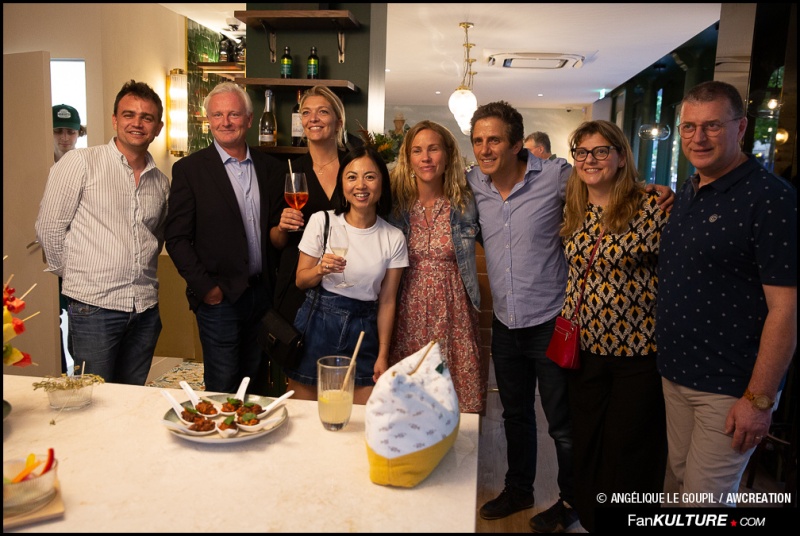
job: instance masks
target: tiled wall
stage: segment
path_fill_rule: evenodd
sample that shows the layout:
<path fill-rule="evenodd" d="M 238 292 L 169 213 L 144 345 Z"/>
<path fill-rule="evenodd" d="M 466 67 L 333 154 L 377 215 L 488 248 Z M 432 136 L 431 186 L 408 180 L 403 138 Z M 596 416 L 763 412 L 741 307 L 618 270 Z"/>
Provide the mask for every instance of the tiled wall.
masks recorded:
<path fill-rule="evenodd" d="M 189 19 L 187 26 L 187 44 L 188 112 L 189 117 L 188 132 L 188 146 L 190 154 L 208 146 L 213 142 L 213 137 L 209 131 L 202 104 L 206 96 L 211 89 L 223 80 L 219 75 L 210 74 L 204 77 L 203 73 L 197 66 L 198 62 L 215 62 L 219 60 L 219 41 L 223 36 Z"/>

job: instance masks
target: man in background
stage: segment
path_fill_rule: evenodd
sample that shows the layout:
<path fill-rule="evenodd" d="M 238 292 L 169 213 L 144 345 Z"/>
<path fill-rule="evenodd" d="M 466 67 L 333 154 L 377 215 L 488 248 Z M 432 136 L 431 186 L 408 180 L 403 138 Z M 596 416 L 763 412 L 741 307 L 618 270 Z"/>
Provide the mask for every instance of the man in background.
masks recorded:
<path fill-rule="evenodd" d="M 543 132 L 537 131 L 528 135 L 525 139 L 523 145 L 533 154 L 539 158 L 545 160 L 553 160 L 557 158 L 557 155 L 551 153 L 551 144 L 549 136 Z"/>
<path fill-rule="evenodd" d="M 157 262 L 163 243 L 170 180 L 156 167 L 148 148 L 163 127 L 163 107 L 161 99 L 147 84 L 130 80 L 116 95 L 111 122 L 116 134 L 107 145 L 71 150 L 63 155 L 50 171 L 36 224 L 37 238 L 42 246 L 49 270 L 63 278 L 63 294 L 68 298 L 70 352 L 78 364 L 85 362 L 84 372 L 100 375 L 108 382 L 145 385 L 156 345 L 162 327 L 158 306 Z"/>
<path fill-rule="evenodd" d="M 248 146 L 245 138 L 253 119 L 253 106 L 249 95 L 235 83 L 225 82 L 216 86 L 205 99 L 204 106 L 214 140 L 210 146 L 176 162 L 173 167 L 169 214 L 166 229 L 166 247 L 177 269 L 187 284 L 186 294 L 190 307 L 196 316 L 203 353 L 205 390 L 234 393 L 244 377 L 255 377 L 264 355 L 257 341 L 257 331 L 261 319 L 272 304 L 275 268 L 275 255 L 269 240 L 270 182 L 283 182 L 284 168 L 278 160 Z M 247 392 L 263 393 L 266 387 L 251 382 Z"/>
<path fill-rule="evenodd" d="M 74 107 L 64 104 L 52 106 L 53 120 L 54 154 L 54 162 L 58 162 L 63 155 L 67 152 L 76 148 L 78 138 L 86 135 L 87 131 L 85 126 L 81 125 L 79 113 Z"/>
<path fill-rule="evenodd" d="M 661 238 L 659 260 L 659 283 L 656 322 L 659 370 L 662 378 L 666 408 L 669 466 L 664 490 L 680 497 L 712 497 L 720 503 L 687 502 L 682 506 L 736 506 L 727 498 L 738 491 L 740 480 L 752 453 L 770 429 L 771 419 L 796 348 L 797 326 L 797 192 L 788 182 L 771 174 L 740 148 L 747 124 L 743 101 L 735 87 L 723 82 L 709 81 L 692 88 L 681 101 L 679 132 L 683 153 L 698 172 L 683 184 Z"/>

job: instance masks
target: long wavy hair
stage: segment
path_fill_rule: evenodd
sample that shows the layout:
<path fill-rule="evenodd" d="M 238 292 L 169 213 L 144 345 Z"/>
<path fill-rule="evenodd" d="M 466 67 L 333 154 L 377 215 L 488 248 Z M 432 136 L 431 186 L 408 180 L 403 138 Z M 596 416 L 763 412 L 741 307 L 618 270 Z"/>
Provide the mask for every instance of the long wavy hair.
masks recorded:
<path fill-rule="evenodd" d="M 456 140 L 452 133 L 445 127 L 433 121 L 423 120 L 409 129 L 406 133 L 398 154 L 397 163 L 391 174 L 391 182 L 394 201 L 394 212 L 396 216 L 411 210 L 419 195 L 416 178 L 413 173 L 410 160 L 413 142 L 417 134 L 425 130 L 430 130 L 440 135 L 445 153 L 447 155 L 443 178 L 443 191 L 453 207 L 457 207 L 459 211 L 463 212 L 473 194 L 467 183 L 463 160 Z"/>
<path fill-rule="evenodd" d="M 337 118 L 342 124 L 340 128 L 336 133 L 336 139 L 337 145 L 340 150 L 344 150 L 346 141 L 345 130 L 345 126 L 346 122 L 344 105 L 339 97 L 326 86 L 317 85 L 312 87 L 304 92 L 299 102 L 301 111 L 307 98 L 311 96 L 318 96 L 327 100 Z"/>
<path fill-rule="evenodd" d="M 576 148 L 586 137 L 597 134 L 608 140 L 609 144 L 616 148 L 625 164 L 617 170 L 608 205 L 604 209 L 602 215 L 602 225 L 607 231 L 614 234 L 623 232 L 640 209 L 644 187 L 639 181 L 638 171 L 634 165 L 634 159 L 629 143 L 621 129 L 614 123 L 603 120 L 583 122 L 570 136 L 569 141 L 571 149 Z M 560 231 L 560 236 L 569 236 L 581 227 L 585 218 L 588 201 L 588 188 L 578 176 L 575 164 L 567 183 L 564 222 Z"/>

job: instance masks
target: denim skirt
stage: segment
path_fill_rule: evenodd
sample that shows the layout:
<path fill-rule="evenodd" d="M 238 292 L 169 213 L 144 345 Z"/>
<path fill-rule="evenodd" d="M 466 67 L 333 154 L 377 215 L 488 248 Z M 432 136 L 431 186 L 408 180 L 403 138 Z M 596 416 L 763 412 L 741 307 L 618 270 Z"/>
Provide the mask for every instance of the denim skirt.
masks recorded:
<path fill-rule="evenodd" d="M 300 383 L 311 385 L 317 384 L 317 361 L 320 357 L 334 355 L 352 357 L 361 332 L 365 333 L 356 359 L 355 386 L 371 386 L 375 384 L 372 379 L 379 348 L 377 325 L 377 302 L 366 302 L 342 296 L 319 287 L 306 291 L 305 301 L 296 314 L 294 325 L 301 333 L 305 331 L 302 357 L 297 368 L 283 370 L 287 377 Z M 310 318 L 308 314 L 318 290 L 319 295 Z"/>

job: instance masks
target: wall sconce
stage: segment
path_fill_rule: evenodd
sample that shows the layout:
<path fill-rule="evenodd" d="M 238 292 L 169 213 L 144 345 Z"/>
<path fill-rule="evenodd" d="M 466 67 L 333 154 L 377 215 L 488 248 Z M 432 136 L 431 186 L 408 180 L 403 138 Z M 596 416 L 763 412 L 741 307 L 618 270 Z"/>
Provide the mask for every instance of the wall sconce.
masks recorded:
<path fill-rule="evenodd" d="M 462 22 L 458 25 L 463 28 L 465 32 L 464 53 L 464 73 L 461 84 L 459 86 L 450 97 L 448 103 L 450 111 L 454 116 L 461 130 L 465 135 L 469 135 L 471 128 L 470 122 L 473 115 L 477 108 L 477 99 L 472 91 L 472 87 L 473 77 L 475 73 L 472 69 L 472 64 L 476 61 L 470 57 L 470 49 L 475 45 L 469 42 L 468 29 L 474 27 L 473 23 L 467 22 Z"/>
<path fill-rule="evenodd" d="M 777 145 L 781 145 L 785 144 L 788 140 L 789 136 L 788 131 L 782 128 L 778 128 L 775 135 L 775 141 Z"/>
<path fill-rule="evenodd" d="M 641 139 L 655 141 L 662 141 L 668 139 L 671 133 L 670 127 L 665 124 L 655 123 L 653 124 L 644 124 L 639 128 L 638 135 Z"/>
<path fill-rule="evenodd" d="M 188 88 L 187 75 L 183 69 L 172 69 L 167 78 L 167 135 L 169 151 L 173 156 L 182 157 L 188 155 Z"/>

